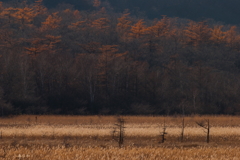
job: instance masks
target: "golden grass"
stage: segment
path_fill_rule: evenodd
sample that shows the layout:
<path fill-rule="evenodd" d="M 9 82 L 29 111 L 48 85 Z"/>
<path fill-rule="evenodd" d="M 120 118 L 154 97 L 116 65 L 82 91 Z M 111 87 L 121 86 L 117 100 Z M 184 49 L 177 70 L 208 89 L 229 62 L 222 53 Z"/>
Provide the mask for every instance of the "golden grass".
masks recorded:
<path fill-rule="evenodd" d="M 119 149 L 116 141 L 112 139 L 112 134 L 117 122 L 117 117 L 113 116 L 36 116 L 23 115 L 10 118 L 0 118 L 0 131 L 2 134 L 2 138 L 0 141 L 0 159 L 54 159 L 94 159 L 119 159 L 123 160 L 128 159 L 215 159 L 239 159 L 240 155 L 240 117 L 234 116 L 205 116 L 185 117 L 185 122 L 186 126 L 184 134 L 184 143 L 180 142 L 181 125 L 182 117 L 162 117 L 140 116 L 124 116 L 125 122 L 125 131 L 124 148 Z M 205 143 L 206 135 L 203 129 L 195 123 L 209 118 L 211 127 L 210 132 L 210 144 Z M 163 145 L 159 143 L 164 121 L 165 121 L 167 129 L 166 141 Z"/>
<path fill-rule="evenodd" d="M 12 138 L 20 136 L 23 137 L 46 137 L 53 136 L 57 137 L 68 136 L 78 137 L 84 136 L 82 137 L 91 136 L 98 136 L 103 137 L 112 135 L 112 131 L 114 130 L 115 125 L 100 125 L 102 126 L 94 125 L 79 126 L 77 125 L 71 126 L 63 125 L 59 126 L 37 125 L 33 125 L 31 126 L 26 126 L 20 127 L 16 126 L 8 127 L 0 127 L 0 131 L 2 131 L 2 136 L 5 137 L 12 137 Z M 158 125 L 152 125 L 147 127 L 143 127 L 139 125 L 125 125 L 125 135 L 130 137 L 155 137 L 159 135 L 162 130 Z M 240 136 L 240 127 L 211 127 L 211 137 L 218 136 L 226 137 L 229 136 Z M 205 134 L 202 128 L 198 127 L 186 127 L 184 132 L 186 137 L 197 136 L 204 136 Z M 166 129 L 168 136 L 180 136 L 181 131 L 181 127 L 171 127 Z"/>
<path fill-rule="evenodd" d="M 111 116 L 16 116 L 18 117 L 0 119 L 0 131 L 2 131 L 2 137 L 9 137 L 23 136 L 39 137 L 54 136 L 58 137 L 65 136 L 110 136 L 113 130 L 117 126 L 113 125 L 117 122 L 117 117 Z M 179 136 L 181 132 L 181 127 L 182 117 L 158 117 L 136 116 L 126 116 L 122 118 L 124 118 L 126 122 L 125 127 L 125 135 L 134 137 L 137 136 L 154 137 L 160 134 L 162 130 L 164 120 L 165 121 L 167 129 L 168 136 Z M 194 117 L 185 117 L 185 123 L 186 127 L 184 132 L 186 137 L 197 136 L 204 136 L 205 134 L 202 128 L 195 123 L 203 120 L 208 119 L 210 120 L 211 130 L 211 136 L 224 136 L 222 137 L 231 136 L 240 136 L 240 117 L 226 116 L 205 116 L 201 117 L 198 116 Z"/>
<path fill-rule="evenodd" d="M 186 159 L 188 160 L 193 159 L 210 160 L 208 159 L 215 160 L 225 160 L 227 159 L 238 160 L 240 156 L 240 148 L 232 147 L 208 147 L 184 148 L 164 148 L 146 147 L 142 148 L 130 147 L 121 148 L 121 149 L 113 147 L 106 148 L 98 147 L 85 148 L 81 147 L 75 147 L 67 148 L 63 146 L 50 147 L 48 146 L 33 146 L 30 148 L 20 146 L 18 147 L 7 147 L 8 152 L 5 156 L 2 150 L 1 152 L 4 157 L 0 158 L 5 160 L 22 159 L 47 160 L 45 159 L 58 160 L 104 160 L 130 160 L 128 159 L 135 160 L 155 160 L 159 159 L 170 160 L 177 160 Z"/>

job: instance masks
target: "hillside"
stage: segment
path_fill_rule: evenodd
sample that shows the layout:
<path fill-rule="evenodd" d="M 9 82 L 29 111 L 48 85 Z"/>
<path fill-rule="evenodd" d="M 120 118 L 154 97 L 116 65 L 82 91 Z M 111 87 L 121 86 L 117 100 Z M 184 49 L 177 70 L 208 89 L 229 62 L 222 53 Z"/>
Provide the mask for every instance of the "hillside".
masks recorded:
<path fill-rule="evenodd" d="M 48 9 L 40 0 L 33 3 L 1 3 L 0 18 L 0 104 L 2 108 L 1 116 L 13 114 L 169 114 L 240 114 L 240 35 L 239 28 L 234 25 L 221 25 L 212 21 L 194 21 L 164 16 L 154 20 L 144 17 L 135 16 L 125 11 L 121 13 L 111 10 L 107 4 L 97 4 L 90 10 L 78 10 L 71 6 L 66 5 Z"/>

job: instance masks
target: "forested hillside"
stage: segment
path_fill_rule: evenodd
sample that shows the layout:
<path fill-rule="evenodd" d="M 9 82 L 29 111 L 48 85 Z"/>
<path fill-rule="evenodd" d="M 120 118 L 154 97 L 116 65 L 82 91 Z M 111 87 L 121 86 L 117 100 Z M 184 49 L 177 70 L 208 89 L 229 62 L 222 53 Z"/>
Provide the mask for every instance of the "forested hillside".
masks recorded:
<path fill-rule="evenodd" d="M 91 3 L 91 10 L 76 10 L 72 7 L 68 8 L 60 7 L 49 9 L 45 7 L 41 0 L 30 3 L 0 3 L 0 106 L 2 115 L 13 114 L 177 114 L 240 114 L 240 35 L 238 26 L 220 25 L 211 21 L 194 21 L 178 18 L 170 18 L 166 16 L 153 20 L 147 18 L 142 19 L 125 11 L 119 14 L 97 2 Z"/>

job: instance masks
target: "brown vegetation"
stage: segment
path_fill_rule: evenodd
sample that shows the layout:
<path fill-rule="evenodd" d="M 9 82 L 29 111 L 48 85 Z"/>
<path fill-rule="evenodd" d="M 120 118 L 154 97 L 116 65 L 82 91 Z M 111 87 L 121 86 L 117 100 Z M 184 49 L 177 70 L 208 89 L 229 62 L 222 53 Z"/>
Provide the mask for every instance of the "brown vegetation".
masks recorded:
<path fill-rule="evenodd" d="M 239 117 L 227 116 L 203 116 L 185 117 L 185 122 L 184 137 L 181 142 L 182 121 L 182 117 L 157 117 L 135 116 L 130 116 L 120 117 L 125 119 L 124 130 L 124 142 L 121 148 L 118 147 L 119 145 L 112 136 L 112 132 L 116 126 L 118 117 L 110 116 L 37 116 L 37 121 L 35 116 L 26 116 L 0 119 L 0 129 L 2 133 L 0 152 L 0 158 L 5 159 L 23 158 L 34 159 L 81 159 L 87 157 L 93 159 L 119 158 L 124 159 L 138 159 L 142 156 L 142 159 L 154 159 L 158 158 L 171 159 L 187 158 L 202 159 L 233 159 L 238 157 L 240 152 L 239 139 L 240 134 Z M 210 119 L 211 129 L 210 135 L 211 139 L 209 143 L 205 143 L 206 137 L 202 129 L 195 123 L 205 119 Z M 164 143 L 159 143 L 160 139 L 159 134 L 164 126 L 164 120 L 166 127 L 166 139 Z"/>

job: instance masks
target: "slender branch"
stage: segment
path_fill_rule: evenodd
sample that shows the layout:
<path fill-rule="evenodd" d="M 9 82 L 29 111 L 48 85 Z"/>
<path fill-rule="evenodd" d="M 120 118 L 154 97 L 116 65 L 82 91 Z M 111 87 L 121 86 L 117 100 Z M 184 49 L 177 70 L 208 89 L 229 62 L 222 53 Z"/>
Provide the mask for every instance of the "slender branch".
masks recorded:
<path fill-rule="evenodd" d="M 196 122 L 196 124 L 205 129 L 204 131 L 207 135 L 207 140 L 206 140 L 208 144 L 210 140 L 210 124 L 209 119 L 199 122 Z"/>

